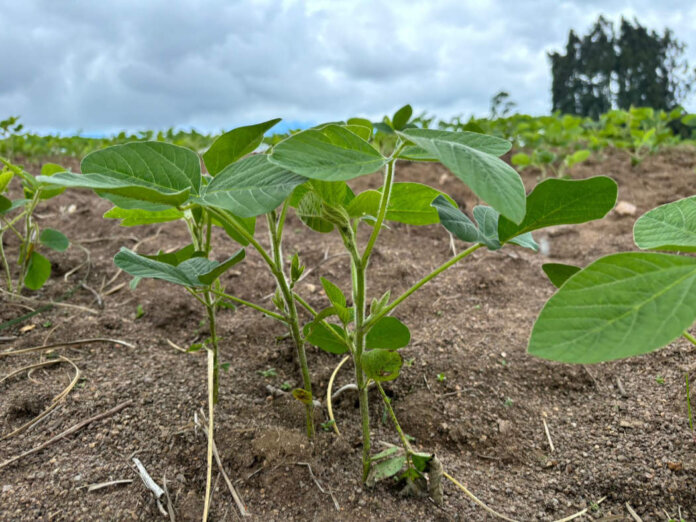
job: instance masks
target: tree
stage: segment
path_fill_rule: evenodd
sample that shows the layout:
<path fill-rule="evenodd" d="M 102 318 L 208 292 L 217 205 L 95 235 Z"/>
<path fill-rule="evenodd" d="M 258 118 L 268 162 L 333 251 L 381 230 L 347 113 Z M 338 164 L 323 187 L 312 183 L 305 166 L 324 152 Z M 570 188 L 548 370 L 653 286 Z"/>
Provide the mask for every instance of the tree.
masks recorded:
<path fill-rule="evenodd" d="M 569 34 L 565 55 L 555 52 L 549 53 L 552 73 L 552 98 L 553 110 L 595 118 L 612 108 L 626 109 L 632 106 L 648 106 L 657 109 L 670 110 L 679 104 L 689 93 L 696 74 L 689 70 L 688 62 L 683 57 L 685 45 L 677 40 L 671 31 L 666 29 L 662 36 L 643 27 L 636 19 L 632 23 L 622 18 L 618 36 L 615 32 L 613 24 L 601 16 L 588 34 L 581 39 L 572 29 Z"/>

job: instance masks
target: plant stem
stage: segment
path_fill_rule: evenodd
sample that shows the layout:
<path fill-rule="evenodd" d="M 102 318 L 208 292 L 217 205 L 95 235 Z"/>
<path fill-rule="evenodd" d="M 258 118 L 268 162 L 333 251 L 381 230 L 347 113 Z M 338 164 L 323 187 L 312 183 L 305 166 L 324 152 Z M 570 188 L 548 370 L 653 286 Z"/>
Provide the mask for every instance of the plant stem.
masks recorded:
<path fill-rule="evenodd" d="M 212 289 L 212 292 L 216 295 L 242 305 L 256 310 L 272 318 L 284 323 L 288 322 L 287 318 L 282 315 L 250 302 L 224 292 Z"/>
<path fill-rule="evenodd" d="M 216 305 L 211 296 L 211 292 L 208 288 L 204 293 L 204 301 L 205 301 L 208 318 L 211 340 L 209 351 L 212 351 L 214 363 L 213 376 L 213 403 L 217 405 L 219 392 L 219 348 L 217 334 L 215 309 Z"/>
<path fill-rule="evenodd" d="M 385 218 L 393 183 L 395 158 L 390 160 L 386 167 L 386 171 L 377 219 L 362 256 L 362 264 L 366 267 L 369 261 L 370 255 L 372 250 L 381 230 Z"/>
<path fill-rule="evenodd" d="M 0 232 L 0 257 L 2 261 L 6 276 L 7 288 L 8 292 L 13 293 L 13 287 L 10 268 L 5 254 L 3 244 L 3 240 L 4 230 Z"/>
<path fill-rule="evenodd" d="M 408 289 L 387 306 L 378 314 L 369 318 L 366 324 L 366 329 L 375 324 L 378 320 L 387 315 L 412 294 L 427 283 L 449 268 L 475 251 L 484 245 L 477 243 L 452 258 L 428 274 Z"/>
<path fill-rule="evenodd" d="M 214 352 L 208 349 L 208 412 L 209 422 L 208 431 L 207 464 L 206 487 L 203 518 L 203 522 L 206 522 L 208 518 L 210 507 L 212 479 L 213 447 L 214 443 L 214 416 L 215 392 L 213 383 L 214 381 L 214 374 L 216 367 L 215 356 Z"/>
<path fill-rule="evenodd" d="M 689 332 L 685 330 L 682 335 L 686 339 L 690 342 L 695 346 L 696 346 L 696 338 L 689 333 Z"/>
<path fill-rule="evenodd" d="M 403 445 L 407 452 L 412 452 L 413 450 L 400 425 L 393 409 L 391 405 L 391 400 L 386 394 L 380 383 L 375 381 L 378 388 L 382 396 L 383 401 L 399 435 Z"/>
<path fill-rule="evenodd" d="M 280 226 L 276 219 L 275 210 L 267 215 L 267 219 L 271 243 L 271 251 L 275 268 L 272 270 L 286 306 L 287 320 L 296 350 L 302 376 L 304 389 L 310 399 L 305 405 L 306 411 L 306 431 L 309 439 L 313 439 L 315 434 L 314 425 L 314 410 L 311 379 L 305 349 L 305 342 L 300 330 L 299 321 L 295 299 L 283 268 L 282 247 L 281 237 L 278 233 Z"/>
<path fill-rule="evenodd" d="M 302 306 L 315 318 L 318 316 L 318 312 L 308 303 L 300 296 L 297 293 L 293 292 L 293 296 L 296 302 L 298 302 Z M 342 342 L 346 342 L 346 339 L 333 329 L 326 320 L 321 320 L 320 323 L 325 327 L 327 331 L 331 333 L 333 337 Z"/>

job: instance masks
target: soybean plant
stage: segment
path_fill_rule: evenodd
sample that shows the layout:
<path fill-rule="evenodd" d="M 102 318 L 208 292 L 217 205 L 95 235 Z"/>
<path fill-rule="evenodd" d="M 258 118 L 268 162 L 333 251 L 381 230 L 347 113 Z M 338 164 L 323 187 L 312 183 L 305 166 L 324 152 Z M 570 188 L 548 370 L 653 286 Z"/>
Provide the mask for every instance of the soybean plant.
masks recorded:
<path fill-rule="evenodd" d="M 138 142 L 110 147 L 87 155 L 81 163 L 82 174 L 63 172 L 50 178 L 51 182 L 64 187 L 91 188 L 116 206 L 104 216 L 121 219 L 124 226 L 181 221 L 188 227 L 191 243 L 174 252 L 142 255 L 124 248 L 114 258 L 115 264 L 137 279 L 145 277 L 160 279 L 182 286 L 206 308 L 211 335 L 204 345 L 208 352 L 208 394 L 209 416 L 208 466 L 204 520 L 208 514 L 211 482 L 214 406 L 217 401 L 219 385 L 219 339 L 216 326 L 216 310 L 233 302 L 254 308 L 273 318 L 292 325 L 292 317 L 297 315 L 282 265 L 280 242 L 285 215 L 285 209 L 277 217 L 275 210 L 293 189 L 306 179 L 271 164 L 266 155 L 246 156 L 261 143 L 264 132 L 280 120 L 235 129 L 221 136 L 203 156 L 209 174 L 202 174 L 199 155 L 188 149 L 161 142 Z M 210 259 L 213 250 L 221 248 L 214 244 L 212 227 L 220 227 L 237 243 L 244 247 L 252 244 L 268 263 L 282 288 L 288 306 L 279 314 L 224 292 L 219 277 L 230 267 L 243 259 L 246 250 L 240 249 L 221 263 Z M 269 212 L 268 220 L 272 237 L 270 255 L 254 237 L 256 216 Z M 305 382 L 310 383 L 303 345 L 300 344 Z M 314 432 L 310 400 L 307 417 L 308 435 Z M 311 396 L 311 387 L 305 394 Z"/>
<path fill-rule="evenodd" d="M 59 231 L 51 228 L 40 228 L 34 214 L 37 208 L 44 201 L 60 194 L 65 190 L 50 183 L 52 174 L 64 171 L 63 167 L 50 163 L 44 164 L 41 171 L 42 177 L 41 181 L 19 166 L 13 164 L 6 159 L 0 158 L 3 168 L 0 173 L 0 253 L 8 292 L 19 295 L 24 287 L 33 290 L 39 290 L 49 278 L 51 273 L 51 263 L 48 258 L 38 251 L 43 247 L 61 252 L 66 250 L 70 243 L 66 236 Z M 3 245 L 3 236 L 7 231 L 16 235 L 20 243 L 19 253 L 16 261 L 19 271 L 15 282 L 13 280 L 13 271 L 5 253 Z M 11 200 L 4 194 L 8 192 L 13 178 L 20 180 L 24 197 Z"/>
<path fill-rule="evenodd" d="M 347 354 L 352 359 L 359 400 L 362 435 L 362 479 L 370 477 L 373 461 L 378 460 L 371 479 L 397 474 L 406 463 L 405 478 L 420 477 L 432 456 L 414 453 L 401 431 L 380 383 L 398 378 L 403 362 L 398 350 L 410 342 L 409 328 L 392 314 L 400 304 L 435 277 L 483 246 L 495 251 L 507 243 L 537 249 L 530 232 L 543 227 L 565 223 L 580 223 L 604 216 L 615 205 L 617 185 L 609 178 L 601 177 L 580 181 L 550 179 L 541 183 L 528 197 L 518 173 L 498 157 L 510 150 L 510 143 L 502 139 L 471 132 L 454 132 L 415 128 L 409 123 L 411 108 L 407 105 L 380 124 L 380 133 L 387 123 L 396 139 L 393 152 L 387 157 L 369 143 L 375 129 L 368 120 L 352 119 L 345 123 L 328 123 L 298 133 L 275 145 L 270 155 L 271 163 L 310 179 L 295 189 L 289 200 L 300 218 L 309 228 L 321 233 L 337 232 L 351 261 L 351 304 L 342 288 L 324 278 L 321 284 L 331 306 L 317 312 L 300 296 L 295 297 L 315 318 L 305 328 L 308 341 L 330 353 Z M 368 266 L 381 232 L 389 221 L 413 225 L 443 224 L 450 233 L 472 245 L 424 276 L 401 294 L 393 298 L 389 291 L 380 296 L 368 296 Z M 439 161 L 489 205 L 474 208 L 473 221 L 460 210 L 452 198 L 431 187 L 417 183 L 396 182 L 396 166 L 399 159 L 413 161 Z M 405 452 L 372 455 L 368 395 L 369 382 L 375 383 L 402 438 Z M 345 182 L 383 169 L 382 188 L 355 194 Z M 357 239 L 360 226 L 366 227 L 370 234 L 364 243 Z"/>

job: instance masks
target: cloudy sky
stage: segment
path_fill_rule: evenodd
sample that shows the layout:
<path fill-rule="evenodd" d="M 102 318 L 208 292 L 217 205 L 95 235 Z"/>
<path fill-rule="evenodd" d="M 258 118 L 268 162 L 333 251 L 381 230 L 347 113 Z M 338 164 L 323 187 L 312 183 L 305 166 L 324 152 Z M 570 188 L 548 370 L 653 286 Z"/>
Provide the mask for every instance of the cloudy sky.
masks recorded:
<path fill-rule="evenodd" d="M 189 127 L 211 132 L 282 116 L 291 126 L 360 115 L 375 118 L 407 103 L 441 117 L 488 113 L 489 98 L 501 89 L 508 90 L 522 112 L 541 114 L 550 112 L 550 72 L 546 52 L 563 48 L 571 27 L 583 35 L 601 13 L 613 19 L 637 16 L 642 24 L 660 31 L 668 27 L 686 44 L 690 63 L 696 64 L 696 2 L 680 0 L 570 0 L 302 0 L 146 0 L 0 0 L 0 118 L 18 114 L 29 129 L 39 132 L 111 133 L 122 129 Z M 694 98 L 686 106 L 695 110 Z"/>

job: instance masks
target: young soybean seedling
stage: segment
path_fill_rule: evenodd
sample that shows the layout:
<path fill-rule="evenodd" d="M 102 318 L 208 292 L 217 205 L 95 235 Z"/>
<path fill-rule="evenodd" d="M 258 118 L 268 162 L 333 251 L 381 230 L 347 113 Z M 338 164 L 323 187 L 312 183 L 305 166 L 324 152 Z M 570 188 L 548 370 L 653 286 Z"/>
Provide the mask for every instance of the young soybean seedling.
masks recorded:
<path fill-rule="evenodd" d="M 25 287 L 31 290 L 39 290 L 49 278 L 51 273 L 51 264 L 48 258 L 38 251 L 43 247 L 61 252 L 66 250 L 70 244 L 66 236 L 59 231 L 51 228 L 40 229 L 34 215 L 35 210 L 44 201 L 62 193 L 65 190 L 50 183 L 50 175 L 66 170 L 59 165 L 48 163 L 42 167 L 42 182 L 20 167 L 0 157 L 3 168 L 0 172 L 0 257 L 5 275 L 7 290 L 11 294 L 20 294 Z M 19 271 L 15 281 L 13 281 L 13 270 L 3 248 L 3 237 L 6 232 L 15 233 L 20 243 L 19 253 L 16 261 Z M 11 201 L 5 194 L 9 189 L 13 178 L 20 179 L 24 197 Z"/>
<path fill-rule="evenodd" d="M 82 163 L 82 175 L 66 172 L 56 174 L 50 181 L 64 187 L 89 187 L 116 205 L 106 216 L 121 219 L 124 226 L 131 226 L 180 220 L 186 224 L 192 242 L 174 252 L 145 256 L 123 248 L 115 257 L 116 265 L 137 279 L 145 277 L 160 279 L 182 286 L 203 305 L 207 313 L 211 336 L 204 344 L 208 352 L 209 427 L 208 468 L 204 520 L 208 516 L 211 481 L 214 405 L 217 401 L 219 385 L 219 342 L 216 325 L 216 310 L 231 300 L 254 308 L 275 319 L 286 322 L 286 317 L 225 293 L 219 278 L 230 267 L 242 260 L 245 252 L 242 248 L 220 263 L 209 258 L 213 249 L 212 227 L 222 227 L 232 239 L 244 246 L 250 243 L 259 246 L 253 237 L 255 218 L 247 216 L 260 205 L 274 209 L 296 185 L 304 180 L 269 163 L 264 155 L 239 159 L 258 146 L 265 130 L 277 120 L 256 126 L 244 127 L 227 133 L 227 158 L 237 158 L 215 177 L 201 174 L 199 155 L 188 149 L 160 142 L 138 142 L 110 147 L 86 156 Z M 206 200 L 206 195 L 220 205 L 237 204 L 241 217 L 228 210 L 219 211 Z M 256 184 L 270 179 L 278 182 L 281 188 L 267 192 Z M 234 189 L 226 190 L 224 185 L 232 179 L 240 182 Z M 210 161 L 215 166 L 216 155 Z"/>
<path fill-rule="evenodd" d="M 542 227 L 566 223 L 580 223 L 604 216 L 615 205 L 617 184 L 607 178 L 595 178 L 583 181 L 549 180 L 541 184 L 528 196 L 516 171 L 498 158 L 510 149 L 510 143 L 501 139 L 471 132 L 453 132 L 414 128 L 408 123 L 412 110 L 407 106 L 398 111 L 388 122 L 395 137 L 394 153 L 386 157 L 369 144 L 374 129 L 370 121 L 355 119 L 342 123 L 328 123 L 293 135 L 274 147 L 270 157 L 272 162 L 288 170 L 310 178 L 309 182 L 297 188 L 289 199 L 303 222 L 313 230 L 324 233 L 337 231 L 351 260 L 351 305 L 342 289 L 327 279 L 321 279 L 329 304 L 327 308 L 316 311 L 298 296 L 297 300 L 314 316 L 314 321 L 305 326 L 308 341 L 330 353 L 347 354 L 352 359 L 359 398 L 363 444 L 362 478 L 396 475 L 407 464 L 406 479 L 422 473 L 429 462 L 423 455 L 415 454 L 402 436 L 405 452 L 372 466 L 368 387 L 371 381 L 381 390 L 381 383 L 398 378 L 403 362 L 397 350 L 411 342 L 409 328 L 391 314 L 402 302 L 435 277 L 483 246 L 495 251 L 508 242 L 535 249 L 530 232 Z M 441 223 L 456 237 L 473 245 L 427 274 L 395 299 L 388 290 L 383 296 L 373 296 L 368 310 L 368 266 L 375 245 L 387 221 L 416 225 Z M 395 183 L 397 159 L 416 161 L 439 161 L 491 206 L 474 210 L 475 223 L 459 210 L 450 197 L 431 187 L 416 183 Z M 345 181 L 375 172 L 384 169 L 382 188 L 355 195 Z M 357 240 L 360 225 L 370 227 L 369 239 L 363 245 Z M 393 412 L 389 410 L 397 429 L 402 434 Z M 390 403 L 382 393 L 385 406 Z"/>

